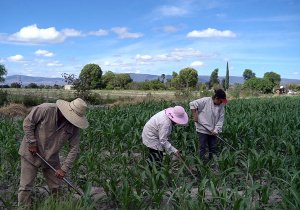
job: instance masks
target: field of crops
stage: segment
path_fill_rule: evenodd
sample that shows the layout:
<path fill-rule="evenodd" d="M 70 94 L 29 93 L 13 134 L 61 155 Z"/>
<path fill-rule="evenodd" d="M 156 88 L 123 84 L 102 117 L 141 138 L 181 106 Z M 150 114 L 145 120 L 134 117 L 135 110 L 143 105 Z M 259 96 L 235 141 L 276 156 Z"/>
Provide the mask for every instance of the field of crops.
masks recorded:
<path fill-rule="evenodd" d="M 69 177 L 75 183 L 87 193 L 80 201 L 74 197 L 74 191 L 65 189 L 66 192 L 59 201 L 48 200 L 42 176 L 38 177 L 33 193 L 34 205 L 36 209 L 93 209 L 94 207 L 106 209 L 300 209 L 300 97 L 277 97 L 266 99 L 246 99 L 232 100 L 226 107 L 226 114 L 223 132 L 221 136 L 227 143 L 220 141 L 218 149 L 219 155 L 216 160 L 220 169 L 220 174 L 215 174 L 208 165 L 203 165 L 199 158 L 197 134 L 191 121 L 187 127 L 175 127 L 172 134 L 172 143 L 180 150 L 187 164 L 192 167 L 193 173 L 198 177 L 195 181 L 181 162 L 173 161 L 167 156 L 164 161 L 164 167 L 159 171 L 150 171 L 146 165 L 147 150 L 143 145 L 141 139 L 142 128 L 148 119 L 157 112 L 175 104 L 171 102 L 150 102 L 108 109 L 92 109 L 87 112 L 91 127 L 81 132 L 81 153 Z M 0 156 L 1 160 L 0 177 L 0 207 L 9 209 L 16 205 L 20 169 L 19 164 L 18 147 L 23 134 L 21 120 L 0 119 Z M 102 194 L 92 194 L 96 188 L 103 189 Z M 188 110 L 188 102 L 181 104 Z M 232 145 L 233 149 L 226 144 Z"/>

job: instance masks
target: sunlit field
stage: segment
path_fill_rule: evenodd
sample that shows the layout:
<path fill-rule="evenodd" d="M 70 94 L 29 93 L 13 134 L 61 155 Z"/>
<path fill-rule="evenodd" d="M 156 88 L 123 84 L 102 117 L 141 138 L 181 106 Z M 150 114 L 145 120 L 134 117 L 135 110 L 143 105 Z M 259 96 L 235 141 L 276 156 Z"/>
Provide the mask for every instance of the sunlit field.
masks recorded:
<path fill-rule="evenodd" d="M 171 143 L 182 152 L 183 158 L 197 179 L 193 178 L 182 162 L 173 160 L 170 156 L 165 156 L 163 167 L 159 170 L 150 171 L 146 163 L 147 150 L 142 143 L 141 134 L 144 125 L 152 115 L 170 106 L 174 107 L 175 103 L 163 101 L 149 102 L 106 109 L 90 108 L 88 114 L 90 127 L 81 133 L 81 152 L 68 178 L 86 193 L 81 199 L 72 189 L 64 188 L 64 193 L 58 201 L 49 199 L 47 189 L 43 177 L 39 175 L 33 191 L 34 209 L 53 209 L 57 208 L 66 209 L 147 209 L 300 209 L 300 163 L 299 159 L 300 149 L 300 97 L 279 97 L 259 99 L 243 99 L 231 100 L 226 107 L 226 114 L 223 132 L 220 136 L 226 143 L 219 141 L 218 148 L 218 157 L 214 161 L 219 165 L 220 171 L 217 175 L 211 169 L 210 164 L 205 165 L 199 160 L 197 135 L 192 120 L 187 127 L 174 127 L 171 139 Z M 9 209 L 16 206 L 20 167 L 18 148 L 23 135 L 22 126 L 22 119 L 16 120 L 2 118 L 0 122 L 0 156 L 1 160 L 0 175 L 0 207 Z M 188 102 L 182 103 L 190 115 Z M 60 155 L 65 156 L 68 148 Z"/>

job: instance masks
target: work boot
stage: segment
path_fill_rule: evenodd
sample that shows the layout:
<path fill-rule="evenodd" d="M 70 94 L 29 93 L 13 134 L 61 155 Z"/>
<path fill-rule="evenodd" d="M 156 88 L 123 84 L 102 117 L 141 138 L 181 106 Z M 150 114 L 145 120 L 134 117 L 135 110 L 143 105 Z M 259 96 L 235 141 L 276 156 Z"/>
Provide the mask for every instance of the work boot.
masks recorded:
<path fill-rule="evenodd" d="M 31 205 L 31 191 L 27 190 L 19 190 L 18 197 L 18 205 L 20 209 L 25 209 L 30 207 Z"/>

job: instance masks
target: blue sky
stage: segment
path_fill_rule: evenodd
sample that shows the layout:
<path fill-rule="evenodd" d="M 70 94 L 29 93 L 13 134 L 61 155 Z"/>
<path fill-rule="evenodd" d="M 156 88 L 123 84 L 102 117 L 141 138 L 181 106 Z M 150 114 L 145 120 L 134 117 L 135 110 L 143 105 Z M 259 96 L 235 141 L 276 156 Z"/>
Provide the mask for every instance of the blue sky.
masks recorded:
<path fill-rule="evenodd" d="M 294 0 L 126 0 L 53 0 L 49 1 L 35 0 L 0 0 L 1 11 L 0 26 L 0 63 L 4 64 L 8 71 L 8 75 L 22 74 L 31 76 L 60 77 L 62 73 L 69 73 L 78 75 L 85 64 L 92 63 L 99 64 L 104 72 L 110 70 L 117 73 L 143 73 L 159 75 L 163 74 L 170 74 L 174 71 L 179 72 L 182 68 L 189 67 L 195 68 L 199 75 L 210 75 L 215 68 L 219 68 L 219 76 L 225 75 L 227 61 L 229 62 L 230 76 L 242 76 L 243 71 L 247 68 L 253 70 L 259 78 L 266 72 L 273 71 L 280 74 L 282 78 L 300 79 L 300 0 Z"/>

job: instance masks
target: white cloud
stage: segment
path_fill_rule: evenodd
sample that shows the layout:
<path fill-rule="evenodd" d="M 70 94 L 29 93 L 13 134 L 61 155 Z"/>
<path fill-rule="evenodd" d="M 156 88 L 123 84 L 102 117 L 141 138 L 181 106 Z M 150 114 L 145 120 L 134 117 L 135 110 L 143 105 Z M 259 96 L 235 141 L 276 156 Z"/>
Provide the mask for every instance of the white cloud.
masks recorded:
<path fill-rule="evenodd" d="M 143 55 L 137 54 L 135 57 L 136 60 L 141 61 L 147 61 L 152 60 L 152 56 L 148 55 Z"/>
<path fill-rule="evenodd" d="M 9 41 L 24 42 L 36 43 L 51 42 L 60 42 L 64 40 L 64 38 L 60 32 L 59 32 L 53 27 L 42 29 L 38 28 L 36 24 L 28 26 L 27 26 L 20 29 L 20 31 L 11 35 L 8 39 Z"/>
<path fill-rule="evenodd" d="M 109 32 L 106 30 L 100 29 L 96 31 L 92 31 L 87 34 L 91 35 L 98 36 L 103 36 L 108 35 Z"/>
<path fill-rule="evenodd" d="M 152 55 L 154 56 L 148 55 L 142 55 L 138 54 L 135 56 L 135 60 L 139 62 L 145 62 L 164 61 L 180 61 L 186 58 L 205 58 L 209 56 L 207 55 L 202 54 L 199 50 L 196 50 L 192 48 L 176 48 L 174 49 L 168 53 L 162 54 Z"/>
<path fill-rule="evenodd" d="M 42 50 L 40 49 L 36 51 L 35 50 L 35 54 L 39 56 L 52 57 L 54 56 L 54 53 L 50 52 L 46 50 Z"/>
<path fill-rule="evenodd" d="M 22 55 L 18 54 L 17 55 L 11 56 L 7 58 L 8 61 L 15 62 L 23 61 L 24 57 Z"/>
<path fill-rule="evenodd" d="M 63 33 L 65 37 L 75 37 L 80 36 L 83 34 L 81 32 L 74 29 L 65 28 L 67 29 L 63 29 L 62 32 Z"/>
<path fill-rule="evenodd" d="M 170 25 L 166 26 L 165 25 L 163 29 L 165 33 L 166 32 L 170 33 L 178 31 L 179 30 L 175 27 Z"/>
<path fill-rule="evenodd" d="M 177 48 L 173 49 L 170 53 L 172 56 L 177 57 L 190 57 L 203 56 L 203 54 L 198 50 L 196 50 L 192 48 Z"/>
<path fill-rule="evenodd" d="M 188 13 L 188 11 L 184 8 L 176 6 L 162 6 L 157 9 L 159 13 L 163 16 L 182 16 Z"/>
<path fill-rule="evenodd" d="M 47 63 L 47 66 L 52 67 L 60 67 L 64 65 L 58 62 L 60 61 L 55 61 Z"/>
<path fill-rule="evenodd" d="M 118 37 L 122 39 L 129 38 L 139 38 L 143 36 L 143 34 L 141 33 L 130 33 L 126 27 L 117 27 L 110 29 L 119 36 Z"/>
<path fill-rule="evenodd" d="M 2 39 L 7 39 L 7 41 L 13 42 L 34 43 L 32 44 L 47 43 L 58 43 L 63 42 L 67 37 L 71 37 L 82 36 L 81 32 L 74 29 L 64 29 L 61 31 L 57 31 L 55 27 L 44 28 L 40 28 L 35 24 L 32 25 L 23 27 L 17 32 L 7 37 L 2 37 Z"/>
<path fill-rule="evenodd" d="M 229 30 L 220 31 L 216 29 L 210 28 L 208 28 L 208 29 L 200 31 L 194 30 L 193 31 L 188 33 L 187 36 L 187 37 L 200 38 L 220 37 L 236 37 L 236 34 L 233 32 Z"/>
<path fill-rule="evenodd" d="M 123 60 L 119 59 L 112 62 L 108 61 L 106 61 L 104 63 L 105 66 L 109 66 L 114 67 L 112 66 L 124 67 L 128 67 L 133 65 L 130 63 L 124 62 Z"/>
<path fill-rule="evenodd" d="M 204 63 L 201 61 L 195 61 L 191 63 L 190 66 L 193 67 L 198 67 L 203 66 Z"/>

